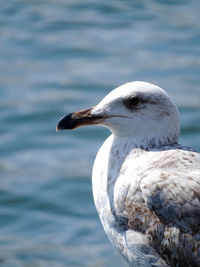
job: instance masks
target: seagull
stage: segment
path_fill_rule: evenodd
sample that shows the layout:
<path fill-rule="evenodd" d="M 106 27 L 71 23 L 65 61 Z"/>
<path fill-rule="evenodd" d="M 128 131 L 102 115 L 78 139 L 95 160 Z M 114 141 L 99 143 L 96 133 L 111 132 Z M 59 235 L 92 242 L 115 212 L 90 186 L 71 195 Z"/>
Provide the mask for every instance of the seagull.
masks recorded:
<path fill-rule="evenodd" d="M 81 126 L 90 125 L 99 125 L 107 127 L 111 133 L 98 152 L 94 163 L 92 175 L 92 186 L 95 205 L 104 229 L 110 241 L 121 255 L 127 262 L 129 266 L 135 267 L 142 266 L 186 266 L 200 266 L 200 154 L 192 149 L 181 145 L 178 142 L 180 128 L 179 123 L 179 113 L 175 104 L 168 94 L 158 86 L 146 82 L 134 81 L 123 85 L 113 90 L 98 104 L 92 108 L 68 114 L 60 119 L 57 126 L 57 130 L 74 129 Z"/>

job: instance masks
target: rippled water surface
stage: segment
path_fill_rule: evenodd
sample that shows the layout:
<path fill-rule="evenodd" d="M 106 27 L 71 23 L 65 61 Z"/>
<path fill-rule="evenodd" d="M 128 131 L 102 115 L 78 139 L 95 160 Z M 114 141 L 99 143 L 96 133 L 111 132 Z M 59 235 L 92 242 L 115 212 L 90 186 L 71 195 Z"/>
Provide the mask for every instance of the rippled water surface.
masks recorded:
<path fill-rule="evenodd" d="M 166 89 L 178 104 L 181 114 L 181 124 L 182 128 L 180 142 L 200 150 L 200 24 L 199 20 L 200 4 L 198 0 L 184 1 L 174 0 L 125 1 L 57 0 L 42 1 L 38 0 L 22 1 L 9 0 L 1 2 L 0 31 L 0 144 L 0 265 L 7 267 L 25 266 L 30 267 L 64 266 L 77 267 L 98 267 L 125 266 L 125 264 L 110 245 L 101 226 L 93 203 L 90 177 L 94 158 L 98 149 L 103 141 L 109 134 L 108 130 L 97 127 L 88 127 L 68 132 L 56 133 L 55 128 L 59 118 L 69 112 L 93 106 L 114 87 L 133 80 L 143 80 L 152 82 Z"/>

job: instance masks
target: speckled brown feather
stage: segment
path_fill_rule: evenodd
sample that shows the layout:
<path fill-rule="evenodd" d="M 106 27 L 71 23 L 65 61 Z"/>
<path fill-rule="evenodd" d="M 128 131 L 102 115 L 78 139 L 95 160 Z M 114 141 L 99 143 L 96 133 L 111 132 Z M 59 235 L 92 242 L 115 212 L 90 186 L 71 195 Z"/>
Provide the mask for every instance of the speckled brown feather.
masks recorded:
<path fill-rule="evenodd" d="M 180 230 L 177 226 L 170 223 L 165 223 L 158 217 L 154 211 L 150 210 L 143 201 L 139 203 L 135 203 L 132 205 L 127 199 L 126 204 L 126 211 L 129 216 L 128 220 L 128 224 L 129 228 L 135 231 L 138 231 L 146 235 L 149 241 L 149 244 L 159 253 L 162 258 L 164 258 L 169 265 L 174 267 L 183 266 L 200 266 L 200 237 L 198 234 L 194 235 L 188 231 L 188 233 Z"/>
<path fill-rule="evenodd" d="M 133 230 L 143 233 L 148 239 L 149 244 L 164 258 L 169 265 L 174 267 L 191 266 L 200 266 L 200 178 L 198 178 L 199 170 L 198 172 L 199 154 L 194 152 L 180 149 L 175 154 L 173 150 L 160 151 L 160 162 L 156 162 L 156 157 L 151 155 L 150 164 L 154 163 L 156 166 L 154 173 L 150 173 L 148 177 L 143 177 L 142 181 L 135 194 L 131 196 L 131 188 L 125 202 L 125 208 L 128 218 L 128 227 Z M 177 178 L 176 169 L 181 165 L 183 166 L 182 175 L 182 184 Z M 194 175 L 194 166 L 197 170 L 197 175 Z M 168 174 L 163 172 L 167 166 Z M 162 162 L 162 155 L 165 160 Z M 171 171 L 171 175 L 169 177 L 169 171 Z M 180 168 L 179 175 L 180 177 Z"/>

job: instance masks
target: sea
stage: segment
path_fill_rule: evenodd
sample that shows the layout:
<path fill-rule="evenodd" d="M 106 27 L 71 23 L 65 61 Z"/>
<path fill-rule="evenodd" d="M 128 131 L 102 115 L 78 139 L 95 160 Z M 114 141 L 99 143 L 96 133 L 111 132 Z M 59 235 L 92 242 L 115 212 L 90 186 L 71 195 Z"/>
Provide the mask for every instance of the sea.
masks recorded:
<path fill-rule="evenodd" d="M 91 172 L 96 153 L 103 142 L 110 134 L 107 129 L 94 126 L 56 133 L 57 122 L 65 114 L 94 106 L 112 89 L 127 82 L 138 80 L 151 82 L 165 89 L 178 105 L 181 121 L 180 143 L 191 147 L 200 152 L 200 0 L 194 0 L 72 0 L 3 0 L 0 5 L 0 267 L 116 267 L 127 266 L 109 242 L 100 223 L 93 201 L 91 182 Z"/>

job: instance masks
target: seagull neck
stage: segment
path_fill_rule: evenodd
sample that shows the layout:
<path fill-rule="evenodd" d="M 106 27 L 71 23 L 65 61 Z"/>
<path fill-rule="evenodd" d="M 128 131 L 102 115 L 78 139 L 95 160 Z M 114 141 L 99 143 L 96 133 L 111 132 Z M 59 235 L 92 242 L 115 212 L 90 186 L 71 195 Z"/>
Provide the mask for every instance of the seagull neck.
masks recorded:
<path fill-rule="evenodd" d="M 172 141 L 168 138 L 160 138 L 139 136 L 130 137 L 124 136 L 125 137 L 112 134 L 113 141 L 113 145 L 115 144 L 119 144 L 126 147 L 126 146 L 130 149 L 138 148 L 146 150 L 148 150 L 156 148 L 163 146 L 177 144 L 177 141 L 174 140 L 174 142 Z"/>

